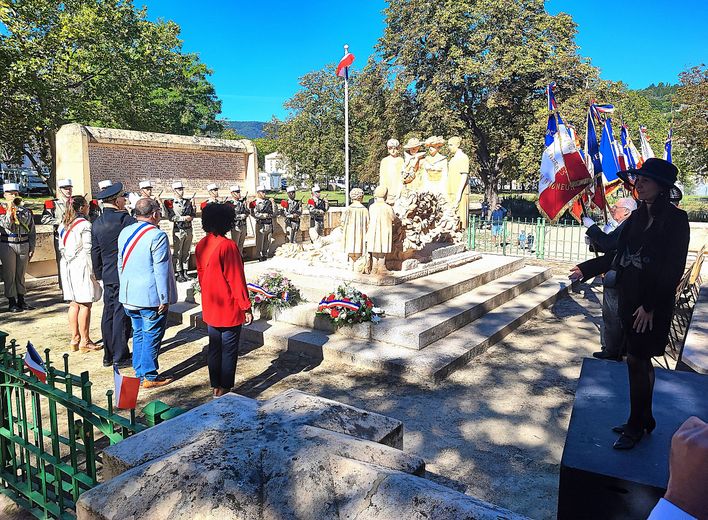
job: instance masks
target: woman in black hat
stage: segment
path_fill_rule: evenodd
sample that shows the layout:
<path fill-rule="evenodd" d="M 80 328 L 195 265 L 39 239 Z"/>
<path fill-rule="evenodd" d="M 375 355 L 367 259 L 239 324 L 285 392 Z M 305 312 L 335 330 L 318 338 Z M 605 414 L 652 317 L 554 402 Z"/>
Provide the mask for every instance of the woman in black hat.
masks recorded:
<path fill-rule="evenodd" d="M 617 252 L 584 262 L 573 268 L 570 276 L 571 280 L 587 279 L 602 273 L 609 273 L 619 291 L 619 311 L 626 343 L 630 394 L 630 414 L 626 424 L 613 428 L 620 436 L 614 444 L 614 449 L 632 449 L 645 432 L 649 433 L 657 426 L 652 411 L 652 398 L 655 375 L 651 357 L 664 355 L 674 308 L 676 288 L 684 271 L 689 241 L 688 215 L 670 202 L 678 189 L 675 185 L 678 171 L 674 165 L 661 159 L 650 158 L 639 169 L 620 172 L 619 177 L 633 185 L 635 197 L 642 203 L 629 218 L 620 236 Z"/>

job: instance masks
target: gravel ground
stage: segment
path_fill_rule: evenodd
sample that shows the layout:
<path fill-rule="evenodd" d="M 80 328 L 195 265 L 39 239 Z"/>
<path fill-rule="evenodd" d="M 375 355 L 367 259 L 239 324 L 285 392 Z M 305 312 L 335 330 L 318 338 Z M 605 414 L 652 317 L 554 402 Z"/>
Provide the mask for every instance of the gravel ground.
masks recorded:
<path fill-rule="evenodd" d="M 600 288 L 581 285 L 577 291 L 562 299 L 434 388 L 400 381 L 386 375 L 342 365 L 298 356 L 269 347 L 243 344 L 237 372 L 236 392 L 255 398 L 269 398 L 291 387 L 397 418 L 405 424 L 404 449 L 425 458 L 430 479 L 533 518 L 555 518 L 559 467 L 582 358 L 590 355 L 599 345 Z M 141 391 L 139 409 L 152 399 L 187 408 L 206 402 L 211 395 L 204 355 L 207 341 L 203 331 L 179 325 L 168 328 L 159 361 L 164 374 L 176 377 L 176 383 L 160 389 Z M 66 326 L 66 306 L 60 300 L 56 286 L 35 290 L 30 299 L 39 309 L 18 315 L 0 312 L 0 327 L 23 344 L 30 338 L 38 348 L 52 347 L 52 358 L 58 360 L 69 344 L 69 335 Z M 105 391 L 113 388 L 112 370 L 101 367 L 101 353 L 70 353 L 71 372 L 90 370 L 96 404 L 105 403 Z M 30 518 L 6 499 L 0 497 L 0 517 L 15 520 Z M 93 340 L 100 339 L 100 304 L 93 310 Z"/>

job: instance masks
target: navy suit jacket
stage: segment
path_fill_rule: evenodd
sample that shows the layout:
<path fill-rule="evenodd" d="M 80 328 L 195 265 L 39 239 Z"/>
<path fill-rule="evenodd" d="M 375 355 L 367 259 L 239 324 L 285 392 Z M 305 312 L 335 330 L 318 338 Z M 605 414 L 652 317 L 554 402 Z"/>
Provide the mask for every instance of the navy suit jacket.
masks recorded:
<path fill-rule="evenodd" d="M 104 284 L 119 284 L 119 278 L 117 266 L 118 258 L 118 237 L 122 229 L 137 221 L 127 213 L 107 206 L 92 225 L 92 261 L 95 275 L 98 280 L 103 280 Z"/>

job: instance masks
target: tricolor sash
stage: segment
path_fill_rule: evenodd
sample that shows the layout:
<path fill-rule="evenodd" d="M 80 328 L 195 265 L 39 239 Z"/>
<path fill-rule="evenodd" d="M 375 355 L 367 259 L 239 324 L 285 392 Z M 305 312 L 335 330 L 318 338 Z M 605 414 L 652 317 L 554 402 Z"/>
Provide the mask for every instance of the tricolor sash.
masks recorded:
<path fill-rule="evenodd" d="M 271 293 L 260 286 L 256 284 L 250 283 L 247 284 L 247 289 L 250 291 L 260 295 L 266 298 L 271 298 L 275 297 L 275 294 Z"/>
<path fill-rule="evenodd" d="M 154 229 L 157 229 L 157 227 L 147 222 L 143 222 L 131 235 L 126 242 L 123 247 L 121 256 L 123 260 L 121 266 L 121 271 L 123 271 L 133 250 L 137 244 L 145 234 Z"/>
<path fill-rule="evenodd" d="M 340 300 L 336 300 L 328 301 L 324 299 L 318 304 L 324 308 L 340 308 L 349 310 L 358 311 L 361 306 L 355 302 Z"/>
<path fill-rule="evenodd" d="M 62 225 L 59 231 L 59 237 L 62 241 L 64 246 L 66 246 L 66 243 L 71 232 L 78 224 L 82 222 L 86 222 L 85 218 L 76 218 L 72 223 L 68 230 Z"/>

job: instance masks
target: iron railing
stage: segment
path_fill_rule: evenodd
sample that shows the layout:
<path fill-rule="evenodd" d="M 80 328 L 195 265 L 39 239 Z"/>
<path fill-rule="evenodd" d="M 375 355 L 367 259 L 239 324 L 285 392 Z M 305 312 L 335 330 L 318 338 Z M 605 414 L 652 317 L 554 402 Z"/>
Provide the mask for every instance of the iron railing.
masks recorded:
<path fill-rule="evenodd" d="M 0 332 L 0 484 L 0 492 L 7 495 L 37 518 L 75 519 L 76 501 L 83 492 L 97 485 L 101 461 L 100 450 L 102 446 L 115 443 L 147 427 L 136 421 L 135 410 L 130 410 L 130 420 L 113 412 L 113 390 L 106 391 L 107 409 L 93 403 L 88 371 L 77 376 L 69 372 L 69 354 L 63 354 L 63 370 L 53 366 L 49 354 L 51 349 L 45 349 L 46 384 L 42 382 L 25 368 L 22 355 L 18 355 L 15 339 L 6 344 L 7 334 Z"/>
<path fill-rule="evenodd" d="M 549 225 L 544 218 L 516 219 L 504 219 L 500 221 L 483 220 L 478 215 L 471 215 L 467 233 L 468 249 L 511 256 L 531 257 L 541 259 L 575 262 L 583 261 L 594 257 L 594 253 L 590 251 L 585 241 L 585 228 L 581 225 L 576 223 Z"/>

